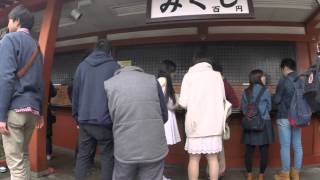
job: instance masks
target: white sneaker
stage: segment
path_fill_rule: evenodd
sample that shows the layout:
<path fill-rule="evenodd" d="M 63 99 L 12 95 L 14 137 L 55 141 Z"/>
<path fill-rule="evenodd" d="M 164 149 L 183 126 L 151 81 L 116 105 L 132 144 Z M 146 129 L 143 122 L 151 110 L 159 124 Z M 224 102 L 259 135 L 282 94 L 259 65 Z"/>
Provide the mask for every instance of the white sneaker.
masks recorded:
<path fill-rule="evenodd" d="M 171 179 L 164 176 L 163 175 L 163 180 L 171 180 Z"/>
<path fill-rule="evenodd" d="M 0 173 L 6 173 L 7 172 L 7 168 L 4 166 L 0 166 Z"/>

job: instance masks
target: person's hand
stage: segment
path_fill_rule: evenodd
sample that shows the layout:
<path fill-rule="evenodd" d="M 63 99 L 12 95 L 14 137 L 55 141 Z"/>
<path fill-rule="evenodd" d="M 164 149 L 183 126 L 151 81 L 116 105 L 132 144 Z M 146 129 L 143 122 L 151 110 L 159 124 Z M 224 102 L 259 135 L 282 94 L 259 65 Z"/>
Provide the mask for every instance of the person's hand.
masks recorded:
<path fill-rule="evenodd" d="M 41 129 L 44 125 L 44 119 L 42 115 L 40 118 L 41 119 L 38 119 L 36 123 L 36 127 L 37 129 Z"/>
<path fill-rule="evenodd" d="M 8 128 L 7 127 L 7 123 L 5 122 L 0 122 L 0 134 L 7 135 L 9 135 L 10 134 Z"/>

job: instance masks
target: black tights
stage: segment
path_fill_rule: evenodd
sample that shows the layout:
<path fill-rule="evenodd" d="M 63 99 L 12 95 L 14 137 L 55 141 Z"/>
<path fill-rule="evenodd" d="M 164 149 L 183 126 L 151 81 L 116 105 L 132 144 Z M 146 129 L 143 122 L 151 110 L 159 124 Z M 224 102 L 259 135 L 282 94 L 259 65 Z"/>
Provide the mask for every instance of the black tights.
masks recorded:
<path fill-rule="evenodd" d="M 268 145 L 261 145 L 260 147 L 259 145 L 260 153 L 260 173 L 264 173 L 267 167 L 268 159 Z M 255 146 L 250 145 L 246 145 L 245 162 L 246 168 L 248 173 L 251 173 L 252 171 L 252 161 L 255 148 Z"/>

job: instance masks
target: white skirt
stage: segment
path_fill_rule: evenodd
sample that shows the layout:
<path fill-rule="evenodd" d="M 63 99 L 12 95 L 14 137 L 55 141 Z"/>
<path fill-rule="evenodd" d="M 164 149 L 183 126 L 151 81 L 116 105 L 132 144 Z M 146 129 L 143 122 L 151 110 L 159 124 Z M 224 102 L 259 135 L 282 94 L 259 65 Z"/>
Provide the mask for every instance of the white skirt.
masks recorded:
<path fill-rule="evenodd" d="M 206 137 L 188 138 L 186 139 L 185 150 L 190 154 L 214 154 L 218 153 L 222 151 L 222 137 L 220 136 L 210 136 Z"/>
<path fill-rule="evenodd" d="M 169 145 L 173 145 L 178 143 L 182 140 L 181 139 L 177 123 L 176 117 L 174 113 L 175 112 L 173 112 L 169 110 L 168 113 L 168 120 L 165 124 L 164 126 L 165 132 L 167 143 Z"/>

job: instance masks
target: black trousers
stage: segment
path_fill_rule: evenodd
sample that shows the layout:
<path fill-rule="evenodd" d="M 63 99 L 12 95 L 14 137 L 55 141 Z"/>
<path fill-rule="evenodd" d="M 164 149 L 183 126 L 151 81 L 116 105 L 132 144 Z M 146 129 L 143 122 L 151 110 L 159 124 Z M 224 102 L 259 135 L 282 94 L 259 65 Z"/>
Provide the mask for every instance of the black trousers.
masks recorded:
<path fill-rule="evenodd" d="M 47 127 L 46 142 L 46 154 L 48 155 L 52 155 L 53 150 L 51 149 L 53 149 L 52 146 L 52 133 L 53 129 L 52 131 L 53 124 L 52 122 L 48 120 Z"/>
<path fill-rule="evenodd" d="M 95 158 L 96 152 L 97 142 L 94 146 L 95 148 L 92 152 L 91 156 L 90 154 L 91 159 L 90 166 L 93 167 L 95 163 Z M 76 162 L 79 150 L 79 139 L 76 144 L 74 156 L 74 167 L 76 164 Z"/>
<path fill-rule="evenodd" d="M 113 139 L 112 130 L 105 127 L 96 125 L 88 124 L 80 124 L 79 146 L 79 150 L 76 163 L 75 176 L 76 180 L 87 180 L 88 169 L 90 168 L 93 150 L 94 152 L 96 148 L 97 143 L 101 152 L 101 180 L 112 180 L 112 176 L 114 163 L 113 152 Z"/>
<path fill-rule="evenodd" d="M 267 167 L 268 161 L 268 151 L 269 145 L 261 145 L 263 146 L 258 146 L 260 150 L 260 173 L 264 173 Z M 256 146 L 248 145 L 246 145 L 245 159 L 245 163 L 248 174 L 252 172 L 252 161 L 255 149 Z"/>

